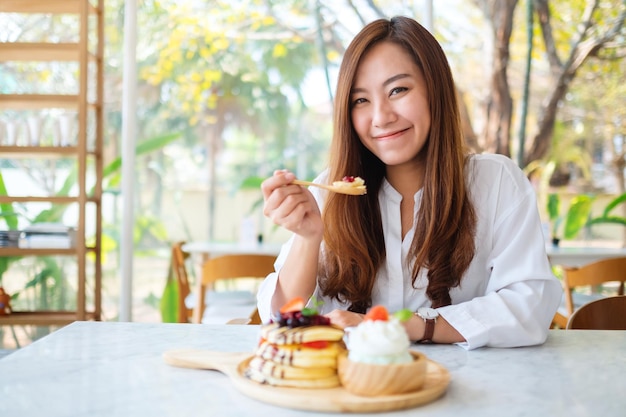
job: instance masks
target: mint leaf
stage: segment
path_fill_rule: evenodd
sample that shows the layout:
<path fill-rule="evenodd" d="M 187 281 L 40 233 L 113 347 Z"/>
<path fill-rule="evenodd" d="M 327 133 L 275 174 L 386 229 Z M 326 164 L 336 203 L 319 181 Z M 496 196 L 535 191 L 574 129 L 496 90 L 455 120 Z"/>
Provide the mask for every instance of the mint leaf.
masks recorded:
<path fill-rule="evenodd" d="M 399 321 L 404 322 L 408 321 L 413 316 L 413 312 L 410 310 L 405 308 L 397 311 L 392 315 L 397 318 Z"/>
<path fill-rule="evenodd" d="M 313 316 L 317 314 L 317 310 L 314 308 L 313 308 L 306 307 L 301 310 L 301 314 L 304 316 Z"/>

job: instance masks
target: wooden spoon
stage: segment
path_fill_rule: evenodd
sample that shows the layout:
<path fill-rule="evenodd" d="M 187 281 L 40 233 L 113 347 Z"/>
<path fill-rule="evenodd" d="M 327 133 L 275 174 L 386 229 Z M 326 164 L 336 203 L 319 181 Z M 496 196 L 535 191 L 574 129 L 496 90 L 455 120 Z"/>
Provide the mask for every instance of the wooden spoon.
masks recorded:
<path fill-rule="evenodd" d="M 367 193 L 366 187 L 365 185 L 353 187 L 351 186 L 338 186 L 322 184 L 299 180 L 294 180 L 290 183 L 305 186 L 313 186 L 328 190 L 329 191 L 349 195 L 363 195 Z"/>

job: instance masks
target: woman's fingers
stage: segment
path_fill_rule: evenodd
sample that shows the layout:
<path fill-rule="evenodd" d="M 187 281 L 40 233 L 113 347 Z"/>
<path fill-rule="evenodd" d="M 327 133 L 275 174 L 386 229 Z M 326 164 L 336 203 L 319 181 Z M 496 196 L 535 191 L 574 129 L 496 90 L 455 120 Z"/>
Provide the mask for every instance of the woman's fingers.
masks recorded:
<path fill-rule="evenodd" d="M 318 208 L 314 198 L 306 188 L 298 185 L 289 185 L 296 178 L 291 172 L 284 170 L 274 171 L 274 175 L 263 182 L 261 186 L 264 198 L 263 214 L 276 224 L 302 236 L 308 236 L 319 232 L 321 220 Z"/>
<path fill-rule="evenodd" d="M 364 315 L 357 313 L 336 309 L 324 315 L 330 319 L 332 324 L 336 325 L 342 328 L 355 327 L 363 321 Z"/>
<path fill-rule="evenodd" d="M 265 199 L 269 198 L 270 195 L 277 189 L 286 185 L 290 184 L 295 178 L 294 174 L 286 170 L 278 170 L 274 172 L 273 176 L 268 178 L 262 182 L 261 187 L 262 192 Z"/>
<path fill-rule="evenodd" d="M 264 214 L 277 224 L 283 225 L 288 218 L 292 218 L 291 222 L 293 222 L 293 217 L 302 218 L 310 208 L 309 200 L 302 190 L 284 190 L 276 190 L 268 199 L 264 208 Z"/>

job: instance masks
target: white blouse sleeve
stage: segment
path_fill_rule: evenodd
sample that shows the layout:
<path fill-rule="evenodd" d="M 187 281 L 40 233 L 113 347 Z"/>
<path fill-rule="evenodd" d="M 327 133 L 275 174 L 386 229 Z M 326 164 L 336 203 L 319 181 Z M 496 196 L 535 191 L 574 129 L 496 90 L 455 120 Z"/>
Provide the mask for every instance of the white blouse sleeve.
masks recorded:
<path fill-rule="evenodd" d="M 290 250 L 294 237 L 292 236 L 281 248 L 281 250 L 274 264 L 275 272 L 269 274 L 260 285 L 257 294 L 257 309 L 262 323 L 268 323 L 271 317 L 271 309 L 272 299 L 277 286 L 278 274 L 283 265 Z"/>
<path fill-rule="evenodd" d="M 471 281 L 487 280 L 484 292 L 469 300 L 438 309 L 440 313 L 467 341 L 461 344 L 469 350 L 483 346 L 500 347 L 511 347 L 541 344 L 546 340 L 550 324 L 561 300 L 562 290 L 560 283 L 552 273 L 545 249 L 545 244 L 534 191 L 517 166 L 511 167 L 512 162 L 502 166 L 504 173 L 500 178 L 500 184 L 487 181 L 496 189 L 490 196 L 497 195 L 490 220 L 492 229 L 491 236 L 477 237 L 477 245 L 484 245 L 477 252 L 485 251 L 485 262 L 481 268 L 470 268 L 469 273 L 480 276 L 464 276 Z M 476 210 L 482 210 L 477 204 Z"/>

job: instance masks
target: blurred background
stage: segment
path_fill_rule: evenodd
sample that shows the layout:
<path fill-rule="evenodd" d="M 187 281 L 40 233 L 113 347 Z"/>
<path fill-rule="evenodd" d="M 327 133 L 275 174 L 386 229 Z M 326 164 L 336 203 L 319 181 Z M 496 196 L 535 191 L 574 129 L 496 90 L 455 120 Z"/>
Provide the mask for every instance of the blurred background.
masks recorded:
<path fill-rule="evenodd" d="M 177 241 L 236 242 L 242 240 L 242 224 L 266 242 L 283 243 L 289 236 L 263 219 L 259 183 L 276 169 L 289 168 L 301 179 L 312 179 L 325 167 L 332 126 L 332 102 L 339 63 L 350 39 L 369 21 L 400 14 L 414 17 L 432 31 L 447 53 L 458 87 L 467 146 L 474 152 L 502 153 L 514 159 L 527 173 L 536 188 L 547 242 L 554 236 L 572 244 L 624 245 L 626 211 L 620 197 L 625 193 L 626 89 L 626 4 L 621 0 L 592 1 L 588 0 L 377 0 L 138 0 L 137 5 L 137 121 L 134 202 L 132 315 L 134 321 L 161 321 L 160 302 L 169 272 L 171 245 Z M 105 0 L 104 103 L 102 227 L 102 321 L 119 319 L 120 277 L 122 115 L 125 1 Z M 52 258 L 58 274 L 41 274 L 50 265 L 39 258 L 27 257 L 0 262 L 0 285 L 11 295 L 14 309 L 37 309 L 43 305 L 72 306 L 76 267 L 72 258 Z M 4 195 L 54 193 L 67 184 L 72 168 L 68 161 L 43 162 L 36 158 L 14 158 L 0 154 L 0 190 Z M 41 143 L 58 144 L 58 131 L 75 129 L 75 115 L 62 111 L 0 110 L 0 146 L 26 144 L 36 134 Z M 73 84 L 77 67 L 66 63 L 25 63 L 0 60 L 0 94 L 31 93 L 34 84 L 50 91 Z M 0 42 L 24 42 L 33 39 L 62 42 L 75 34 L 78 21 L 62 15 L 0 13 Z M 16 348 L 48 333 L 54 326 L 0 326 L 0 347 Z M 42 220 L 41 213 L 51 208 L 46 202 L 10 208 L 19 212 L 19 229 Z M 583 216 L 577 228 L 559 231 L 568 214 Z M 69 222 L 77 215 L 67 209 L 60 220 Z M 0 216 L 0 230 L 9 230 L 4 216 Z M 94 233 L 93 222 L 87 221 L 87 237 Z M 592 225 L 586 220 L 605 217 Z"/>

